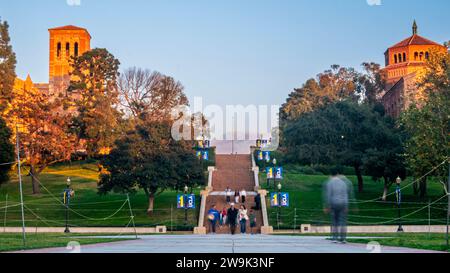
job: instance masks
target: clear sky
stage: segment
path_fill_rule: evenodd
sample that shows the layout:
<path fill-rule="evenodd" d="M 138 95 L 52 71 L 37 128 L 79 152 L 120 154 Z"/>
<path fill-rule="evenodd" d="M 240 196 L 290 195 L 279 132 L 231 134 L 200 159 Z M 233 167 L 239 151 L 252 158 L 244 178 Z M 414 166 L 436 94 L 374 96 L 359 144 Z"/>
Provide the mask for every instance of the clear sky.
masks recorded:
<path fill-rule="evenodd" d="M 186 93 L 192 102 L 194 96 L 203 96 L 205 104 L 282 104 L 293 88 L 298 87 L 307 79 L 326 69 L 332 64 L 357 67 L 364 61 L 384 62 L 383 54 L 387 47 L 411 35 L 411 25 L 415 18 L 419 24 L 419 34 L 441 43 L 450 39 L 450 23 L 448 16 L 450 1 L 445 0 L 122 0 L 0 0 L 0 16 L 9 22 L 12 41 L 18 59 L 17 74 L 24 78 L 29 72 L 34 82 L 48 82 L 48 28 L 71 24 L 87 28 L 93 37 L 92 47 L 105 47 L 121 61 L 121 69 L 134 66 L 152 69 L 174 77 L 183 83 Z M 81 5 L 68 5 L 78 1 Z M 382 5 L 369 5 L 378 2 Z"/>

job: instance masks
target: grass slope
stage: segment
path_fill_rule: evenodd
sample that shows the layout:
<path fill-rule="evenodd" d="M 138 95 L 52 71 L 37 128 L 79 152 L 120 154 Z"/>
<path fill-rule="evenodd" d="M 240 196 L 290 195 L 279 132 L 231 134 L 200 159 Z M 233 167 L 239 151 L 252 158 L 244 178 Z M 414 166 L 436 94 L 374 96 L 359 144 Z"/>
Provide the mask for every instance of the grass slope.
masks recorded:
<path fill-rule="evenodd" d="M 280 229 L 293 229 L 295 225 L 303 224 L 326 225 L 330 223 L 329 216 L 323 213 L 322 196 L 322 187 L 329 177 L 322 175 L 305 175 L 291 172 L 287 168 L 282 183 L 282 192 L 290 192 L 290 208 L 280 208 Z M 428 200 L 432 202 L 444 196 L 443 186 L 437 182 L 433 182 L 430 178 L 428 189 L 428 199 L 422 200 L 414 195 L 412 187 L 406 188 L 403 192 L 402 216 L 407 216 L 402 220 L 404 224 L 418 224 L 427 225 L 430 214 L 431 224 L 445 224 L 446 220 L 447 200 L 443 199 L 439 202 L 431 206 L 429 214 L 428 207 Z M 389 195 L 387 202 L 373 202 L 353 204 L 349 213 L 349 224 L 354 225 L 368 225 L 375 224 L 396 225 L 398 221 L 393 221 L 397 216 L 398 211 L 395 201 L 395 195 Z M 372 181 L 369 177 L 365 177 L 364 193 L 357 193 L 357 179 L 353 176 L 348 177 L 352 182 L 354 187 L 355 197 L 358 200 L 370 200 L 375 199 L 381 196 L 383 191 L 383 184 Z M 278 215 L 278 208 L 269 208 L 269 216 L 271 225 L 278 229 L 277 213 Z M 267 187 L 265 173 L 260 173 L 260 184 L 270 191 L 276 191 L 271 180 L 271 186 Z M 401 183 L 404 186 L 412 181 L 409 179 Z M 390 189 L 390 193 L 396 190 L 394 186 Z M 270 206 L 270 200 L 267 198 L 268 206 Z"/>

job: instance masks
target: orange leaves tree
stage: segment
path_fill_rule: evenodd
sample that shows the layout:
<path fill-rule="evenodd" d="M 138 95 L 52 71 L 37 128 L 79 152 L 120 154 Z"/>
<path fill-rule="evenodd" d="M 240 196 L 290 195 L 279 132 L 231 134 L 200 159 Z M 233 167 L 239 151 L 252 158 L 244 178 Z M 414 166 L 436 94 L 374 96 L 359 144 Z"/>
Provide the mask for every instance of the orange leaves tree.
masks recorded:
<path fill-rule="evenodd" d="M 10 128 L 18 127 L 18 133 L 20 140 L 20 153 L 24 162 L 22 163 L 30 168 L 30 175 L 32 180 L 33 194 L 40 194 L 40 189 L 38 177 L 43 170 L 50 165 L 59 162 L 69 160 L 71 155 L 74 151 L 74 136 L 69 132 L 70 116 L 63 108 L 65 97 L 61 97 L 50 99 L 47 94 L 40 91 L 29 85 L 24 84 L 23 88 L 15 88 L 12 93 L 12 100 L 5 114 Z"/>

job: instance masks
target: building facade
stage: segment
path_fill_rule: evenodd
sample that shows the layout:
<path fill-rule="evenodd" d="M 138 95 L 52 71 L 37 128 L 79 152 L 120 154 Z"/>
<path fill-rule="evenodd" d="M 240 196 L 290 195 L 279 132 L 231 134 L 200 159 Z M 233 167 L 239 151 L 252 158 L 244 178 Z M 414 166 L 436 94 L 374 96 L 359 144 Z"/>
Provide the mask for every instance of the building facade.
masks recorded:
<path fill-rule="evenodd" d="M 387 114 L 393 117 L 398 117 L 400 113 L 409 107 L 413 101 L 419 94 L 416 84 L 417 80 L 424 71 L 426 67 L 426 63 L 430 58 L 431 54 L 438 52 L 447 52 L 447 47 L 427 39 L 418 34 L 418 28 L 416 22 L 414 22 L 412 35 L 391 47 L 385 53 L 385 68 L 382 70 L 386 78 L 386 91 L 382 96 L 381 101 L 385 108 Z"/>
<path fill-rule="evenodd" d="M 14 88 L 17 90 L 22 90 L 29 91 L 32 89 L 46 93 L 50 98 L 66 91 L 70 83 L 71 75 L 70 77 L 71 69 L 70 61 L 72 57 L 80 56 L 91 49 L 90 43 L 92 38 L 86 29 L 70 25 L 66 26 L 49 29 L 49 79 L 48 83 L 33 83 L 30 76 L 28 74 L 26 81 L 19 78 L 16 79 Z"/>

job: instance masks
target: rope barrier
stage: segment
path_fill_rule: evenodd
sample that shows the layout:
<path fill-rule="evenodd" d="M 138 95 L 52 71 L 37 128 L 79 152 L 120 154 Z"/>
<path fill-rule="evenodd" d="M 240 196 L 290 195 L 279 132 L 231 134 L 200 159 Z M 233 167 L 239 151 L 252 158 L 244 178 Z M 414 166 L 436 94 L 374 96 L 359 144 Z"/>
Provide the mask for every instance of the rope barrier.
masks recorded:
<path fill-rule="evenodd" d="M 127 203 L 129 199 L 125 199 L 125 200 L 121 206 L 115 212 L 109 216 L 102 218 L 95 218 L 84 215 L 74 210 L 69 207 L 68 210 L 83 218 L 95 221 L 105 221 L 110 219 L 120 212 Z M 40 180 L 30 173 L 30 174 L 40 185 L 45 190 L 58 202 L 65 207 L 66 205 L 57 197 L 49 190 L 42 184 Z"/>

